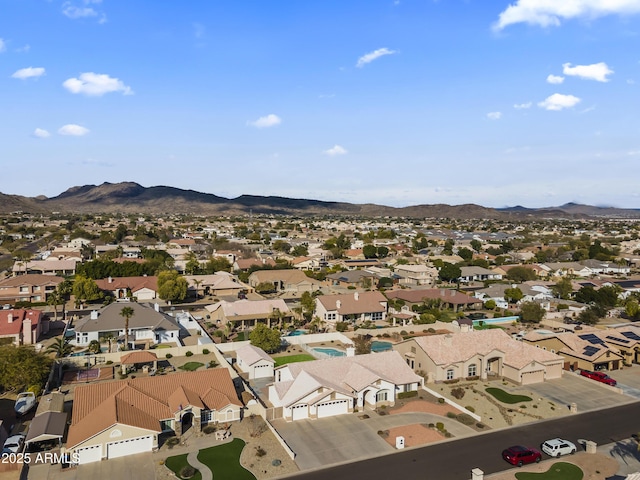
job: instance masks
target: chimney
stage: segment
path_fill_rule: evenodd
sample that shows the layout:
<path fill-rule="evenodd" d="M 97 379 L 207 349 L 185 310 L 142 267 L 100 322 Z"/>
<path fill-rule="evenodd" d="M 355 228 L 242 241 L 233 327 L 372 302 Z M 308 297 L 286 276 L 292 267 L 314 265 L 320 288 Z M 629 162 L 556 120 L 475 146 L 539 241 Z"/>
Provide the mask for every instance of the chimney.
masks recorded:
<path fill-rule="evenodd" d="M 11 313 L 9 313 L 7 317 L 8 324 L 13 323 L 13 314 Z"/>
<path fill-rule="evenodd" d="M 358 301 L 359 299 L 359 294 L 356 290 L 356 292 L 354 292 L 354 297 L 355 301 Z"/>
<path fill-rule="evenodd" d="M 456 293 L 455 290 L 451 290 L 451 297 L 454 297 Z"/>
<path fill-rule="evenodd" d="M 445 290 L 443 289 L 440 290 L 440 295 L 443 296 L 447 295 L 446 294 Z"/>
<path fill-rule="evenodd" d="M 97 310 L 92 310 L 90 314 L 90 319 L 93 320 L 97 320 L 99 315 L 99 314 Z"/>
<path fill-rule="evenodd" d="M 113 283 L 113 279 L 110 275 L 108 278 L 108 282 L 109 284 Z"/>
<path fill-rule="evenodd" d="M 449 334 L 448 334 L 444 336 L 444 342 L 445 346 L 451 347 L 452 345 L 452 341 L 453 335 Z"/>
<path fill-rule="evenodd" d="M 355 355 L 355 347 L 351 345 L 346 347 L 346 356 L 349 357 L 354 357 Z"/>
<path fill-rule="evenodd" d="M 336 309 L 340 309 L 341 307 L 341 302 L 340 300 L 336 300 Z"/>
<path fill-rule="evenodd" d="M 33 337 L 32 334 L 32 323 L 31 318 L 27 317 L 23 320 L 22 325 L 22 331 L 23 343 L 26 344 L 32 344 Z"/>
<path fill-rule="evenodd" d="M 160 308 L 158 303 L 156 302 L 154 305 L 154 309 L 156 312 L 160 312 Z"/>

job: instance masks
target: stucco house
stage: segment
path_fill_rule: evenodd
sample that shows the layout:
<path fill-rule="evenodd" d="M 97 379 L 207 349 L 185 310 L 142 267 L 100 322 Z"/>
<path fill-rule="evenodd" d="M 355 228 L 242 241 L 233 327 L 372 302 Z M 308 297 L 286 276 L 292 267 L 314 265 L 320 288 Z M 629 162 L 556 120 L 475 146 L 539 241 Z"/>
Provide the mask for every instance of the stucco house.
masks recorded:
<path fill-rule="evenodd" d="M 232 302 L 223 300 L 217 303 L 205 306 L 205 309 L 209 312 L 210 320 L 223 324 L 231 323 L 236 328 L 252 328 L 259 323 L 263 323 L 270 327 L 282 322 L 291 322 L 293 314 L 283 299 L 256 300 L 254 301 L 245 299 Z"/>
<path fill-rule="evenodd" d="M 66 445 L 66 453 L 73 454 L 78 457 L 78 464 L 82 464 L 158 450 L 158 435 L 164 432 L 172 432 L 181 437 L 189 428 L 199 433 L 203 426 L 212 423 L 237 421 L 241 419 L 242 406 L 229 373 L 224 367 L 191 372 L 177 373 L 168 375 L 136 378 L 79 386 L 74 391 L 73 414 Z"/>
<path fill-rule="evenodd" d="M 266 283 L 273 284 L 275 293 L 292 292 L 296 293 L 311 292 L 319 290 L 321 286 L 321 282 L 306 276 L 306 274 L 300 270 L 294 269 L 279 269 L 275 270 L 259 270 L 250 274 L 248 281 L 249 285 L 254 288 L 261 284 Z"/>
<path fill-rule="evenodd" d="M 415 374 L 404 362 L 402 358 L 396 351 L 363 355 L 341 357 L 312 361 L 287 364 L 275 369 L 275 381 L 268 388 L 268 399 L 276 410 L 276 418 L 282 417 L 289 422 L 307 418 L 321 418 L 345 414 L 368 408 L 372 409 L 378 406 L 395 404 L 397 393 L 418 390 L 423 384 L 423 378 Z"/>
<path fill-rule="evenodd" d="M 133 276 L 131 277 L 109 277 L 105 279 L 100 279 L 95 281 L 96 285 L 103 291 L 108 293 L 117 299 L 123 299 L 135 297 L 139 301 L 146 301 L 158 298 L 157 276 Z"/>
<path fill-rule="evenodd" d="M 483 304 L 482 300 L 452 289 L 443 289 L 426 289 L 404 290 L 398 290 L 386 291 L 385 294 L 389 300 L 398 299 L 403 301 L 408 309 L 415 305 L 420 305 L 423 303 L 432 301 L 441 305 L 442 308 L 447 308 L 456 311 L 467 309 L 477 309 L 481 308 Z"/>
<path fill-rule="evenodd" d="M 14 309 L 2 309 L 0 312 L 0 338 L 10 339 L 14 345 L 28 345 L 37 343 L 41 335 L 48 332 L 49 326 L 49 322 L 45 320 L 42 312 L 38 310 Z"/>
<path fill-rule="evenodd" d="M 236 276 L 226 272 L 219 272 L 209 275 L 186 275 L 185 278 L 188 283 L 188 290 L 194 294 L 206 296 L 214 296 L 223 297 L 225 296 L 237 298 L 239 292 L 243 291 L 248 292 L 254 290 L 247 285 L 239 281 Z"/>
<path fill-rule="evenodd" d="M 248 344 L 236 350 L 236 365 L 242 372 L 247 374 L 247 378 L 250 380 L 261 378 L 268 378 L 274 376 L 274 369 L 275 361 L 265 352 L 261 349 L 250 344 Z"/>
<path fill-rule="evenodd" d="M 385 321 L 387 313 L 387 300 L 383 294 L 377 291 L 369 291 L 365 292 L 356 292 L 349 294 L 324 295 L 316 297 L 316 315 L 327 324 L 327 328 L 335 328 L 336 322 L 350 322 L 356 324 L 366 321 Z"/>
<path fill-rule="evenodd" d="M 459 282 L 466 283 L 477 281 L 481 282 L 489 280 L 500 280 L 504 277 L 501 274 L 485 268 L 476 266 L 462 266 L 461 269 L 461 274 L 458 280 Z"/>
<path fill-rule="evenodd" d="M 65 278 L 53 275 L 33 274 L 25 274 L 3 279 L 0 283 L 0 303 L 31 302 L 46 302 L 49 296 Z"/>
<path fill-rule="evenodd" d="M 428 383 L 476 377 L 485 378 L 489 376 L 499 376 L 522 385 L 537 383 L 550 379 L 560 378 L 562 374 L 563 358 L 555 353 L 539 349 L 520 341 L 514 340 L 503 329 L 489 329 L 491 330 L 468 331 L 443 335 L 435 335 L 412 338 L 394 345 L 393 349 L 399 353 L 413 370 L 426 373 Z"/>
<path fill-rule="evenodd" d="M 402 285 L 412 285 L 416 286 L 429 285 L 434 285 L 438 276 L 438 271 L 435 267 L 431 267 L 424 265 L 396 265 L 394 268 L 394 273 L 400 277 L 399 282 Z"/>

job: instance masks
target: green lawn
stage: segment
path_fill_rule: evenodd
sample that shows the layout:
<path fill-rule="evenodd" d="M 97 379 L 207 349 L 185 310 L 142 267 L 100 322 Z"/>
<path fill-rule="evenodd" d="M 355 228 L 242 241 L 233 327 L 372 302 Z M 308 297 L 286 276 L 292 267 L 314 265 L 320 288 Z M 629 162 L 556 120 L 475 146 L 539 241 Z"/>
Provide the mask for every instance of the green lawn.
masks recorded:
<path fill-rule="evenodd" d="M 277 357 L 274 358 L 275 362 L 275 368 L 285 364 L 292 363 L 302 362 L 315 360 L 315 358 L 308 354 L 298 354 L 296 355 Z"/>
<path fill-rule="evenodd" d="M 501 389 L 491 387 L 484 390 L 491 395 L 499 401 L 508 404 L 512 404 L 531 401 L 533 399 L 524 395 L 513 395 Z"/>
<path fill-rule="evenodd" d="M 564 462 L 559 462 L 552 465 L 547 472 L 538 473 L 524 472 L 515 473 L 516 480 L 582 480 L 584 476 L 583 471 L 575 465 Z"/>
<path fill-rule="evenodd" d="M 194 371 L 203 366 L 204 366 L 204 364 L 200 362 L 188 362 L 183 365 L 179 367 L 178 368 L 182 370 L 189 371 Z"/>
<path fill-rule="evenodd" d="M 213 473 L 214 480 L 255 480 L 255 476 L 240 465 L 240 455 L 245 445 L 243 440 L 235 438 L 232 442 L 225 444 L 204 449 L 198 453 L 198 460 L 209 467 Z"/>
<path fill-rule="evenodd" d="M 180 455 L 169 457 L 165 460 L 165 465 L 171 470 L 175 473 L 178 478 L 182 478 L 179 474 L 182 468 L 188 465 L 187 458 L 187 454 L 182 454 L 184 455 Z M 201 474 L 198 470 L 195 475 L 190 480 L 202 480 Z"/>

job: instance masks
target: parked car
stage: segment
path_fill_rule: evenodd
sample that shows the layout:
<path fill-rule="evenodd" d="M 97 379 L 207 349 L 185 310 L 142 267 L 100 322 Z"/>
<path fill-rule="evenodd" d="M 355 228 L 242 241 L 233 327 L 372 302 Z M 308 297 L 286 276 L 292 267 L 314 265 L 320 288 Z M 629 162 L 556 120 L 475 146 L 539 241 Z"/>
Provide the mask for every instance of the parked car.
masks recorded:
<path fill-rule="evenodd" d="M 576 445 L 569 441 L 559 438 L 556 438 L 545 441 L 542 445 L 541 448 L 543 452 L 552 457 L 558 457 L 562 455 L 573 454 L 577 451 Z"/>
<path fill-rule="evenodd" d="M 501 453 L 504 460 L 513 465 L 520 467 L 525 464 L 536 463 L 540 461 L 542 457 L 541 452 L 535 449 L 519 445 L 517 445 L 506 449 Z"/>
<path fill-rule="evenodd" d="M 602 372 L 597 372 L 586 370 L 581 370 L 580 375 L 597 381 L 612 386 L 617 386 L 617 381 L 606 374 Z"/>
<path fill-rule="evenodd" d="M 25 435 L 21 434 L 17 434 L 7 438 L 5 442 L 4 446 L 2 450 L 2 454 L 19 453 L 24 443 L 25 439 Z"/>

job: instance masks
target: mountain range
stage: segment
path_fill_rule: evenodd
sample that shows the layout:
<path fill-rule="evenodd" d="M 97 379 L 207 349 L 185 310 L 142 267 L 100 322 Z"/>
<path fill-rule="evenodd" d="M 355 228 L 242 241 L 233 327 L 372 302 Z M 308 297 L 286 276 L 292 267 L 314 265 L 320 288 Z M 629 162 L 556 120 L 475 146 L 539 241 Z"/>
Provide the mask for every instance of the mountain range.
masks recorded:
<path fill-rule="evenodd" d="M 372 204 L 359 204 L 268 196 L 244 195 L 230 199 L 211 194 L 165 186 L 144 187 L 134 182 L 106 183 L 99 185 L 88 185 L 72 187 L 56 197 L 48 198 L 44 196 L 30 197 L 0 193 L 0 213 L 22 212 L 47 214 L 52 212 L 71 213 L 125 213 L 220 215 L 268 214 L 281 215 L 341 215 L 370 217 L 451 218 L 469 219 L 476 218 L 499 219 L 604 217 L 609 218 L 640 218 L 640 209 L 623 209 L 611 207 L 601 207 L 569 203 L 558 207 L 540 208 L 527 208 L 520 206 L 496 209 L 473 204 L 456 205 L 436 204 L 427 204 L 403 207 L 394 207 Z"/>

